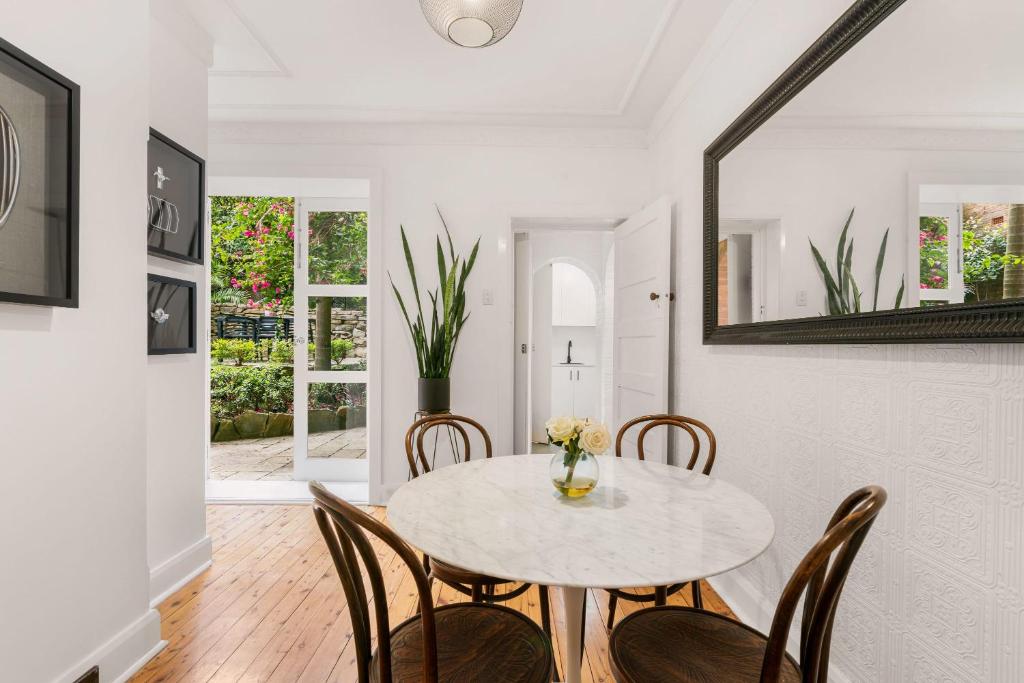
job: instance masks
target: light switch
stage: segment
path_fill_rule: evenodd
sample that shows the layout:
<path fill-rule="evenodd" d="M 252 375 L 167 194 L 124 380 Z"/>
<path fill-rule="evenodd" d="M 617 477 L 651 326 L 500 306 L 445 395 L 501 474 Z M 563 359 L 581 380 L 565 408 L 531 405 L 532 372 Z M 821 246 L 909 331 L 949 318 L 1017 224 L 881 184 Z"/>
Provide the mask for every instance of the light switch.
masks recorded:
<path fill-rule="evenodd" d="M 482 293 L 482 301 L 483 305 L 488 306 L 493 305 L 494 302 L 493 297 L 493 291 L 490 289 L 484 289 Z"/>
<path fill-rule="evenodd" d="M 807 305 L 807 290 L 798 290 L 796 293 L 796 306 L 802 307 Z"/>

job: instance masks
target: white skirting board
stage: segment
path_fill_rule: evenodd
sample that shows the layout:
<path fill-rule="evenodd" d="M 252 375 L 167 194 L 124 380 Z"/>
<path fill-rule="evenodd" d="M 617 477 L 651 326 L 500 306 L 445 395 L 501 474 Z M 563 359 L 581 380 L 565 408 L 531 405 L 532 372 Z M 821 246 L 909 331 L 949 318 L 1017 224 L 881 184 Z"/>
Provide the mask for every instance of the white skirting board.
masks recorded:
<path fill-rule="evenodd" d="M 212 541 L 208 535 L 154 568 L 150 570 L 150 606 L 155 607 L 170 595 L 212 564 Z"/>
<path fill-rule="evenodd" d="M 101 683 L 122 683 L 128 679 L 166 646 L 167 642 L 160 639 L 160 617 L 156 610 L 150 609 L 142 616 L 57 678 L 53 683 L 67 683 L 75 680 L 94 665 L 99 667 Z"/>
<path fill-rule="evenodd" d="M 732 610 L 740 621 L 755 628 L 766 635 L 770 629 L 776 606 L 768 602 L 754 586 L 736 572 L 724 574 L 706 580 Z M 788 651 L 799 662 L 799 652 L 800 614 L 798 610 L 790 629 Z M 836 666 L 834 662 L 830 662 L 828 680 L 837 683 L 850 683 L 851 679 Z M 842 608 L 842 598 L 838 609 Z"/>
<path fill-rule="evenodd" d="M 206 486 L 206 503 L 227 504 L 235 503 L 242 504 L 298 504 L 310 502 L 313 498 L 308 489 L 308 482 L 300 481 L 249 481 L 227 480 L 208 480 Z M 334 494 L 353 504 L 368 504 L 368 484 L 364 482 L 325 482 L 325 486 Z"/>

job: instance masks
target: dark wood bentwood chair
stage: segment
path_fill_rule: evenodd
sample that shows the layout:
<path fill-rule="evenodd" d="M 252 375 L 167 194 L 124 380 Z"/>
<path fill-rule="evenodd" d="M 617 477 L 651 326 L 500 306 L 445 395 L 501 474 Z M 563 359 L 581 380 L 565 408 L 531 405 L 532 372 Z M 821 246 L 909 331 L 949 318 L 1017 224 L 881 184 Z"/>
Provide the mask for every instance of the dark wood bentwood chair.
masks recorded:
<path fill-rule="evenodd" d="M 618 432 L 615 444 L 615 457 L 622 457 L 622 445 L 623 437 L 630 428 L 641 423 L 647 423 L 641 428 L 637 438 L 637 455 L 639 460 L 644 460 L 644 440 L 650 430 L 659 426 L 678 427 L 689 435 L 693 444 L 690 458 L 686 466 L 687 470 L 694 470 L 700 458 L 701 442 L 696 429 L 700 430 L 705 434 L 708 444 L 707 456 L 701 471 L 704 475 L 710 475 L 716 456 L 716 441 L 713 431 L 705 424 L 695 419 L 680 415 L 659 414 L 637 417 L 624 424 Z M 653 602 L 657 606 L 666 605 L 668 596 L 675 594 L 688 584 L 679 583 L 671 586 L 655 587 L 652 591 L 638 594 L 614 588 L 606 589 L 609 594 L 609 613 L 607 625 L 609 629 L 613 627 L 618 598 L 633 602 Z M 693 606 L 699 608 L 703 607 L 699 581 L 692 581 L 691 585 Z"/>
<path fill-rule="evenodd" d="M 429 472 L 432 466 L 427 456 L 424 441 L 428 431 L 444 427 L 455 431 L 461 438 L 463 448 L 462 456 L 465 461 L 471 460 L 470 437 L 465 425 L 478 431 L 483 439 L 486 459 L 493 456 L 491 440 L 485 428 L 472 418 L 451 414 L 433 414 L 417 419 L 408 429 L 405 439 L 405 446 L 412 479 Z M 498 593 L 495 587 L 508 585 L 514 582 L 468 571 L 423 555 L 423 567 L 431 580 L 437 580 L 478 602 L 504 602 L 520 596 L 530 588 L 532 584 L 522 584 L 509 591 Z M 540 605 L 542 617 L 542 627 L 547 635 L 551 637 L 549 598 L 547 588 L 540 586 Z"/>
<path fill-rule="evenodd" d="M 831 637 L 838 601 L 850 568 L 873 522 L 886 502 L 886 491 L 878 486 L 868 486 L 854 492 L 842 502 L 832 517 L 824 534 L 799 564 L 783 591 L 768 636 L 725 616 L 688 607 L 654 607 L 641 610 L 624 618 L 612 632 L 609 643 L 610 663 L 615 680 L 620 683 L 690 683 L 712 681 L 723 683 L 823 683 L 827 681 Z M 805 593 L 801 627 L 799 664 L 785 651 L 790 629 L 801 593 Z"/>
<path fill-rule="evenodd" d="M 347 601 L 352 623 L 359 683 L 378 683 L 496 681 L 511 683 L 545 683 L 552 678 L 554 659 L 550 640 L 533 621 L 521 613 L 503 606 L 479 603 L 463 603 L 434 608 L 429 580 L 415 552 L 383 523 L 333 495 L 317 482 L 311 482 L 309 488 L 315 498 L 313 506 L 315 516 L 339 575 Z M 366 535 L 366 530 L 394 551 L 412 574 L 417 589 L 419 612 L 391 629 L 383 573 L 376 554 Z M 372 636 L 370 607 L 360 562 L 368 577 L 376 628 L 376 649 L 371 649 Z"/>

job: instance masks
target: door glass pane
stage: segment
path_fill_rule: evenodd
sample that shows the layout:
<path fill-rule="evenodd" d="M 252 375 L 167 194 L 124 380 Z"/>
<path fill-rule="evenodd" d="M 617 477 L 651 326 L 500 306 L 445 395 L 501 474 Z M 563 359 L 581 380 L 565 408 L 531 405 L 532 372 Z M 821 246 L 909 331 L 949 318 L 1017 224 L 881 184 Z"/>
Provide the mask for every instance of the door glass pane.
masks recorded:
<path fill-rule="evenodd" d="M 294 293 L 294 198 L 261 196 L 211 196 L 210 310 L 210 425 L 209 478 L 231 480 L 292 480 L 293 473 L 294 391 L 292 333 L 292 300 Z"/>
<path fill-rule="evenodd" d="M 367 369 L 367 297 L 308 297 L 309 369 L 319 371 L 362 371 Z"/>
<path fill-rule="evenodd" d="M 358 383 L 310 383 L 308 387 L 307 409 L 308 413 L 308 458 L 366 459 L 366 385 Z"/>
<path fill-rule="evenodd" d="M 919 220 L 919 233 L 920 289 L 944 290 L 948 288 L 949 248 L 948 242 L 949 232 L 949 219 L 941 216 L 921 216 Z"/>
<path fill-rule="evenodd" d="M 310 284 L 322 284 L 339 285 L 367 283 L 367 213 L 363 211 L 309 211 L 308 216 L 308 268 Z"/>

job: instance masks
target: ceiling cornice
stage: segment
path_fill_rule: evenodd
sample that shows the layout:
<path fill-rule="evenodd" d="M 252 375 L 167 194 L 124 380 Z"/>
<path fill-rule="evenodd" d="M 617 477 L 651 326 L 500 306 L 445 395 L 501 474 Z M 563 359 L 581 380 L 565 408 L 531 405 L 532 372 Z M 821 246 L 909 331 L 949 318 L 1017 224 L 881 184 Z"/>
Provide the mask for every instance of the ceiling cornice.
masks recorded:
<path fill-rule="evenodd" d="M 377 122 L 461 122 L 491 124 L 500 122 L 515 125 L 574 125 L 607 126 L 624 125 L 623 121 L 616 122 L 612 119 L 623 119 L 639 85 L 648 71 L 658 47 L 683 0 L 668 0 L 650 34 L 615 107 L 603 109 L 551 109 L 514 111 L 504 110 L 467 109 L 456 111 L 406 108 L 356 107 L 345 105 L 311 104 L 298 103 L 283 105 L 251 104 L 209 104 L 210 119 L 221 121 L 242 120 L 246 121 L 281 120 L 282 113 L 290 113 L 286 120 Z M 287 77 L 291 75 L 281 60 L 260 35 L 254 24 L 232 0 L 220 0 L 228 6 L 240 22 L 278 68 L 273 71 L 247 70 L 210 70 L 210 77 L 248 78 Z"/>

